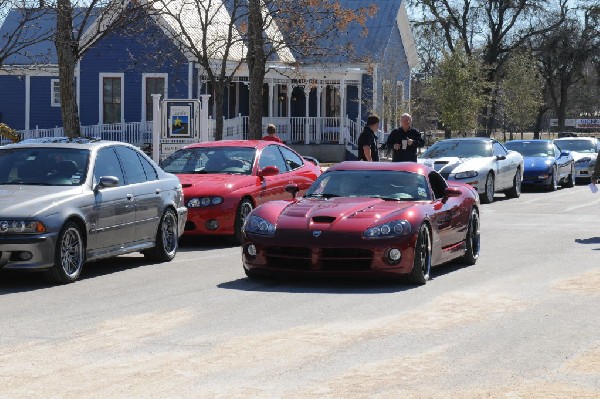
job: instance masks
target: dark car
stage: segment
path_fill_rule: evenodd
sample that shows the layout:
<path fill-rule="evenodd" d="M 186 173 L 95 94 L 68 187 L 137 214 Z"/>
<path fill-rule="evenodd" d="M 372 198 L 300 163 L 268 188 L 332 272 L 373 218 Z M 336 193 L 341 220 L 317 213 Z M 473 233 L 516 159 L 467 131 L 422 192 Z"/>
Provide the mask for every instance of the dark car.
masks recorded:
<path fill-rule="evenodd" d="M 573 187 L 575 183 L 575 168 L 574 159 L 569 150 L 561 150 L 550 140 L 513 140 L 505 143 L 505 148 L 521 153 L 524 159 L 524 168 L 522 185 L 541 186 L 551 191 L 557 190 L 559 184 L 564 187 Z"/>
<path fill-rule="evenodd" d="M 176 176 L 165 172 L 136 147 L 125 143 L 83 139 L 71 140 L 34 140 L 0 147 L 0 269 L 45 270 L 52 280 L 59 283 L 71 283 L 79 278 L 84 262 L 139 251 L 152 261 L 170 261 L 175 256 L 187 214 L 183 201 L 182 187 Z"/>
<path fill-rule="evenodd" d="M 274 201 L 261 206 L 248 215 L 244 227 L 242 254 L 243 268 L 248 277 L 253 278 L 271 274 L 306 274 L 361 276 L 383 276 L 405 280 L 424 285 L 429 278 L 431 267 L 460 258 L 466 263 L 474 264 L 479 257 L 480 239 L 479 199 L 476 190 L 469 185 L 458 182 L 447 182 L 436 170 L 417 163 L 357 162 L 347 161 L 332 166 L 317 179 L 302 198 Z M 287 191 L 296 194 L 299 187 L 288 184 Z"/>

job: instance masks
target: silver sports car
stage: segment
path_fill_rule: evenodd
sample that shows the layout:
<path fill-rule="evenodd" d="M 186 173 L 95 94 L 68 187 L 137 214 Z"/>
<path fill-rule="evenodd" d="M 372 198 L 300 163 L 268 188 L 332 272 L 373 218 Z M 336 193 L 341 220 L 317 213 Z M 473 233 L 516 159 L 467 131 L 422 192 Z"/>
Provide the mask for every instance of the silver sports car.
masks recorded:
<path fill-rule="evenodd" d="M 520 196 L 523 171 L 523 156 L 517 152 L 508 150 L 497 140 L 489 138 L 457 138 L 438 141 L 426 150 L 420 157 L 418 162 L 432 167 L 448 180 L 453 180 L 467 183 L 477 189 L 482 203 L 491 203 L 494 199 L 494 192 L 504 192 L 508 198 L 516 198 Z"/>
<path fill-rule="evenodd" d="M 188 210 L 183 205 L 182 187 L 176 175 L 166 173 L 136 147 L 124 143 L 78 139 L 36 140 L 0 147 L 0 268 L 8 269 L 45 270 L 53 282 L 69 283 L 79 279 L 84 262 L 139 251 L 153 261 L 170 261 L 176 255 L 179 237 L 183 232 Z"/>
<path fill-rule="evenodd" d="M 569 137 L 567 138 L 554 139 L 554 143 L 562 150 L 566 150 L 570 151 L 575 163 L 575 179 L 590 182 L 597 158 L 598 151 L 600 151 L 600 142 L 598 139 L 591 137 Z"/>

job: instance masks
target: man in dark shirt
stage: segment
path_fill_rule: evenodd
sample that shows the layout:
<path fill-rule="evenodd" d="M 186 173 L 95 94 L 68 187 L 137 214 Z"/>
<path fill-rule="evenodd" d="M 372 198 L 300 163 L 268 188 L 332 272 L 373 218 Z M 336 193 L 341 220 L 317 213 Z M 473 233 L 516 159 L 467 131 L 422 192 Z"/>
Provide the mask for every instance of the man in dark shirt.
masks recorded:
<path fill-rule="evenodd" d="M 393 151 L 392 162 L 402 162 L 406 161 L 417 162 L 417 148 L 425 146 L 425 141 L 420 132 L 411 126 L 412 118 L 410 114 L 406 113 L 401 116 L 401 127 L 393 130 L 388 137 L 386 144 L 386 149 L 392 149 Z"/>
<path fill-rule="evenodd" d="M 374 132 L 378 130 L 379 124 L 379 117 L 372 115 L 367 118 L 367 119 L 365 128 L 358 138 L 358 156 L 359 160 L 377 162 L 379 159 L 377 137 Z"/>

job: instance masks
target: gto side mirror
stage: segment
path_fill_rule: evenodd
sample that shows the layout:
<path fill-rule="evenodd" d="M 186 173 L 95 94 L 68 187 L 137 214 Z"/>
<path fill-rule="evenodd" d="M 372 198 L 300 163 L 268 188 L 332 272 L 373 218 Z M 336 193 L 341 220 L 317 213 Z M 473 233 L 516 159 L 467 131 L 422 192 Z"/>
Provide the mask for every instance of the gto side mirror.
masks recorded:
<path fill-rule="evenodd" d="M 289 184 L 285 186 L 285 191 L 293 195 L 291 196 L 295 199 L 298 192 L 299 192 L 299 188 L 297 184 Z"/>
<path fill-rule="evenodd" d="M 279 174 L 279 169 L 275 166 L 267 166 L 260 170 L 259 169 L 258 175 L 261 179 L 261 181 L 264 177 L 273 176 Z"/>

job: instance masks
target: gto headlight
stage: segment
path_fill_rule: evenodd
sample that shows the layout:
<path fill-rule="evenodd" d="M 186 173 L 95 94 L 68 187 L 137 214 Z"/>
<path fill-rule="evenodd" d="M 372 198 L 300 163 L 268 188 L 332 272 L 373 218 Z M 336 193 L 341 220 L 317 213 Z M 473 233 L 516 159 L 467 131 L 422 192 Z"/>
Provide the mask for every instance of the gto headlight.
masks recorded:
<path fill-rule="evenodd" d="M 193 198 L 188 201 L 187 206 L 188 208 L 205 207 L 209 206 L 218 205 L 222 203 L 224 198 L 216 196 L 214 197 L 201 197 Z"/>
<path fill-rule="evenodd" d="M 460 172 L 455 174 L 455 179 L 459 179 L 472 178 L 478 176 L 478 172 L 476 171 L 466 171 L 464 172 Z"/>
<path fill-rule="evenodd" d="M 42 222 L 38 221 L 16 220 L 2 220 L 0 223 L 0 234 L 11 234 L 9 233 L 26 234 L 41 233 L 46 232 L 46 229 Z"/>
<path fill-rule="evenodd" d="M 368 239 L 377 238 L 388 238 L 397 237 L 410 234 L 411 230 L 411 227 L 409 222 L 405 220 L 399 220 L 375 226 L 368 229 L 363 233 L 363 237 Z"/>
<path fill-rule="evenodd" d="M 250 233 L 268 236 L 274 235 L 276 229 L 274 225 L 266 220 L 260 217 L 256 216 L 249 216 L 246 220 L 244 225 L 244 229 L 246 233 Z"/>

